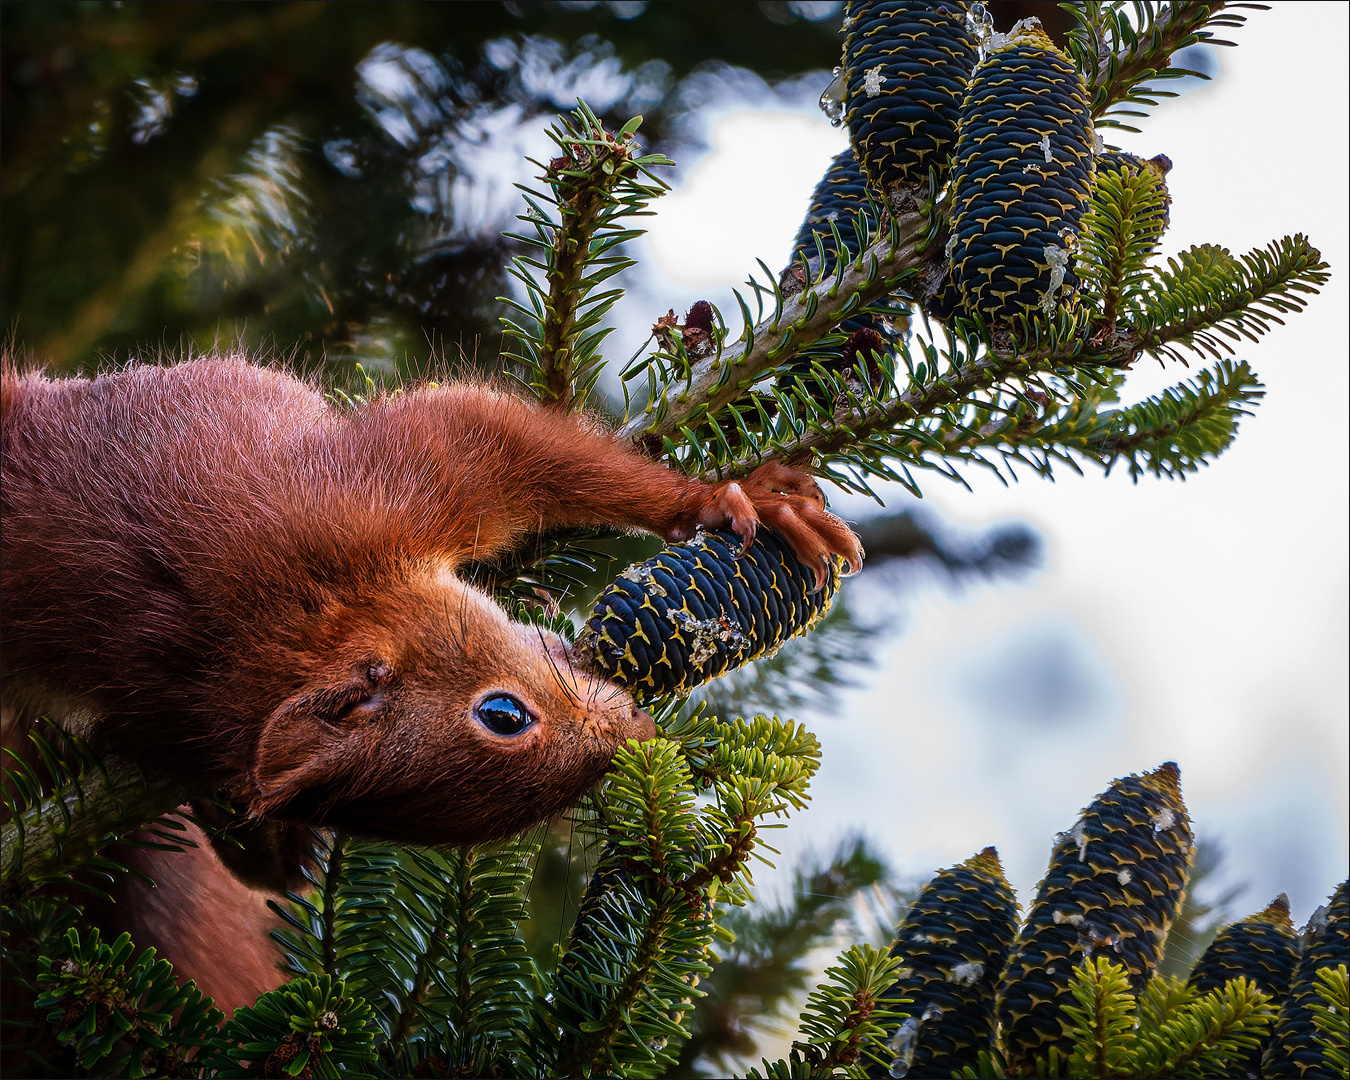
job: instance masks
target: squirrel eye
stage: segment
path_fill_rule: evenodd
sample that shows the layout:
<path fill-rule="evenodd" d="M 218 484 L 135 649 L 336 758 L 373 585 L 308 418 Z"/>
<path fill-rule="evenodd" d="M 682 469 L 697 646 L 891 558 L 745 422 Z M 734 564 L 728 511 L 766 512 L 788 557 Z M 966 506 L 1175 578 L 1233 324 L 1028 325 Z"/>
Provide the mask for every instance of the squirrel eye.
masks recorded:
<path fill-rule="evenodd" d="M 485 699 L 476 706 L 475 713 L 477 718 L 487 729 L 496 734 L 504 736 L 518 735 L 529 727 L 534 721 L 526 707 L 516 697 L 505 694 L 497 694 Z"/>

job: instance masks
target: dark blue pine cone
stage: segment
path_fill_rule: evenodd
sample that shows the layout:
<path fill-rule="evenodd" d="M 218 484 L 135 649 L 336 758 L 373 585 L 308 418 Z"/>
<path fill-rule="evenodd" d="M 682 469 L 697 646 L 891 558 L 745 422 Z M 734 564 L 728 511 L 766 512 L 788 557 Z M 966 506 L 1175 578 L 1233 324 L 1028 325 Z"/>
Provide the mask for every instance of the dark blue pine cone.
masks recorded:
<path fill-rule="evenodd" d="M 903 920 L 890 953 L 905 960 L 900 979 L 881 996 L 885 1005 L 908 998 L 908 1004 L 892 1005 L 907 1016 L 888 1037 L 888 1050 L 894 1057 L 885 1067 L 870 1066 L 869 1077 L 949 1078 L 966 1066 L 977 1067 L 979 1051 L 990 1049 L 994 1028 L 994 989 L 1011 947 L 1017 927 L 1017 904 L 994 848 L 987 848 L 963 864 L 939 872 L 922 890 Z"/>
<path fill-rule="evenodd" d="M 1232 978 L 1244 977 L 1254 982 L 1261 991 L 1271 996 L 1273 1004 L 1278 1008 L 1288 995 L 1292 973 L 1299 958 L 1300 942 L 1291 921 L 1288 897 L 1281 894 L 1261 912 L 1223 928 L 1205 952 L 1189 976 L 1188 983 L 1202 995 L 1221 988 Z M 1271 1042 L 1271 1032 L 1249 1055 L 1241 1072 L 1260 1075 L 1262 1052 Z"/>
<path fill-rule="evenodd" d="M 1316 971 L 1350 962 L 1350 881 L 1339 886 L 1327 906 L 1320 908 L 1304 931 L 1303 954 L 1293 973 L 1288 996 L 1281 1007 L 1271 1042 L 1263 1058 L 1261 1076 L 1275 1078 L 1317 1078 L 1337 1075 L 1337 1070 L 1324 1054 L 1315 1024 L 1312 1006 L 1325 1004 L 1317 990 Z"/>
<path fill-rule="evenodd" d="M 924 183 L 931 168 L 944 177 L 955 140 L 958 116 L 967 82 L 978 58 L 978 42 L 966 23 L 970 3 L 954 0 L 915 2 L 911 0 L 850 0 L 845 9 L 844 77 L 845 83 L 844 112 L 852 144 L 861 161 L 864 174 L 878 192 L 890 196 L 897 188 Z"/>
<path fill-rule="evenodd" d="M 824 588 L 814 593 L 814 570 L 798 560 L 787 543 L 771 529 L 761 526 L 751 546 L 742 553 L 740 538 L 730 531 L 701 532 L 690 541 L 669 545 L 647 562 L 631 566 L 603 592 L 577 642 L 579 657 L 596 672 L 627 687 L 641 701 L 668 694 L 685 695 L 711 679 L 773 653 L 789 639 L 809 630 L 828 610 L 840 583 L 837 561 Z"/>
<path fill-rule="evenodd" d="M 1256 983 L 1259 989 L 1272 996 L 1276 1005 L 1287 995 L 1293 970 L 1299 958 L 1300 942 L 1290 919 L 1289 903 L 1286 894 L 1282 894 L 1260 912 L 1223 928 L 1195 966 L 1188 979 L 1189 984 L 1203 994 L 1222 987 L 1231 978 L 1244 977 Z"/>
<path fill-rule="evenodd" d="M 987 57 L 974 71 L 963 105 L 953 164 L 951 234 L 947 249 L 957 310 L 996 326 L 1010 326 L 1017 317 L 1053 312 L 1060 302 L 1072 299 L 1077 283 L 1073 268 L 1079 222 L 1087 204 L 1094 179 L 1093 131 L 1086 85 L 1072 63 L 1038 28 L 1020 25 L 1007 35 L 994 34 L 985 45 Z"/>
<path fill-rule="evenodd" d="M 837 154 L 813 193 L 810 205 L 793 243 L 792 264 L 781 278 L 790 291 L 800 291 L 792 289 L 792 266 L 799 267 L 803 257 L 809 265 L 813 278 L 826 278 L 835 273 L 840 259 L 852 260 L 862 252 L 853 225 L 856 216 L 862 214 L 868 230 L 876 230 L 878 222 L 869 202 L 867 184 L 863 177 L 854 151 L 850 148 Z M 895 333 L 884 324 L 888 321 L 905 319 L 908 314 L 908 306 L 892 296 L 871 305 L 885 309 L 885 314 L 866 313 L 854 315 L 840 323 L 838 332 L 849 335 L 862 328 L 875 330 L 887 339 L 893 339 Z M 824 262 L 820 258 L 821 247 L 824 251 Z M 815 238 L 820 237 L 820 249 Z M 834 239 L 837 228 L 839 240 Z"/>
<path fill-rule="evenodd" d="M 1068 1054 L 1072 1046 L 1061 1028 L 1061 1005 L 1073 1000 L 1068 988 L 1074 969 L 1099 951 L 1124 967 L 1134 991 L 1140 993 L 1161 960 L 1165 939 L 1183 898 L 1193 856 L 1193 836 L 1180 791 L 1178 766 L 1170 761 L 1152 772 L 1120 779 L 1086 809 L 1074 827 L 1057 839 L 1050 862 L 998 988 L 998 1015 L 1005 1054 L 1016 1075 L 1034 1074 L 1035 1061 L 1055 1045 Z"/>

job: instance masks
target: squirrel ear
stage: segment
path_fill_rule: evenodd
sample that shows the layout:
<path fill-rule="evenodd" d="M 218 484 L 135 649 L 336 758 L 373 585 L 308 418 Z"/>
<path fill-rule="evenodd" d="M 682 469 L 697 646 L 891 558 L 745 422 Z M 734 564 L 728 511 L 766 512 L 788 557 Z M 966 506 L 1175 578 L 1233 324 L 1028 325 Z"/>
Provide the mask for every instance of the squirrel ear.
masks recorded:
<path fill-rule="evenodd" d="M 301 793 L 331 781 L 341 771 L 342 759 L 340 733 L 321 731 L 321 722 L 311 716 L 293 715 L 269 717 L 258 743 L 253 766 L 248 775 L 249 790 L 246 796 L 248 817 L 255 819 L 281 810 Z"/>
<path fill-rule="evenodd" d="M 282 811 L 302 793 L 330 785 L 349 770 L 353 759 L 364 756 L 358 744 L 364 744 L 372 731 L 364 722 L 346 723 L 353 713 L 378 712 L 381 703 L 379 686 L 362 674 L 344 682 L 309 690 L 286 701 L 267 718 L 259 737 L 245 795 L 250 819 Z"/>

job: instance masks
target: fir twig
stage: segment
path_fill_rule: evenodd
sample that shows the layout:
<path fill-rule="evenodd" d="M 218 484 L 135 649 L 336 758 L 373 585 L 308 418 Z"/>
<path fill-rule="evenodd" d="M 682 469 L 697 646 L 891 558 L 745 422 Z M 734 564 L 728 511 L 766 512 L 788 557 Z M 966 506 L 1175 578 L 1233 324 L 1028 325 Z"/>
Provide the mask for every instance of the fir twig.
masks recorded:
<path fill-rule="evenodd" d="M 924 234 L 925 218 L 923 212 L 897 213 L 889 231 L 883 231 L 854 261 L 839 260 L 836 272 L 788 298 L 777 284 L 767 288 L 775 300 L 774 314 L 754 322 L 742 300 L 744 326 L 735 351 L 721 351 L 691 365 L 680 389 L 663 386 L 640 415 L 629 420 L 617 434 L 627 439 L 667 438 L 696 425 L 751 389 L 765 374 L 787 363 L 806 346 L 833 330 L 840 320 L 895 291 L 907 273 L 921 264 L 915 248 Z"/>
<path fill-rule="evenodd" d="M 127 839 L 138 830 L 149 827 L 162 846 L 174 849 L 185 841 L 164 830 L 182 831 L 182 822 L 162 817 L 189 797 L 180 784 L 149 780 L 139 768 L 120 760 L 100 758 L 84 741 L 46 722 L 29 733 L 29 748 L 36 765 L 7 747 L 5 754 L 3 797 L 5 822 L 0 828 L 0 851 L 4 851 L 0 880 L 10 903 L 48 882 L 69 880 L 70 870 L 81 865 L 110 874 L 126 868 L 103 854 L 106 848 Z"/>
<path fill-rule="evenodd" d="M 396 874 L 397 896 L 378 924 L 372 922 L 358 970 L 398 1012 L 386 1012 L 389 1045 L 384 1055 L 392 1072 L 411 1071 L 421 1062 L 437 1057 L 451 1067 L 498 1072 L 510 1055 L 524 1051 L 522 1019 L 528 1014 L 529 988 L 535 972 L 515 928 L 525 916 L 525 897 L 534 845 L 526 844 L 501 848 L 480 847 L 449 851 L 404 851 Z"/>
<path fill-rule="evenodd" d="M 1191 1006 L 1198 998 L 1198 992 L 1186 982 L 1174 977 L 1156 975 L 1145 988 L 1138 1001 L 1138 1022 L 1140 1035 L 1155 1035 L 1166 1025 L 1170 1023 L 1185 1009 Z M 1193 876 L 1191 882 L 1193 887 L 1195 880 Z"/>
<path fill-rule="evenodd" d="M 578 914 L 569 948 L 558 967 L 551 1002 L 546 1005 L 545 1027 L 562 1029 L 554 1068 L 557 1075 L 578 1076 L 608 1075 L 655 1076 L 674 1062 L 672 1040 L 683 1040 L 697 980 L 709 971 L 705 956 L 713 934 L 706 896 L 677 885 L 698 867 L 700 838 L 690 774 L 677 745 L 664 739 L 621 748 L 611 772 L 607 792 L 611 845 L 596 872 Z"/>
<path fill-rule="evenodd" d="M 1259 991 L 1250 980 L 1239 978 L 1200 998 L 1162 1026 L 1154 1036 L 1142 1035 L 1133 1075 L 1175 1077 L 1198 1076 L 1222 1076 L 1258 1048 L 1262 1037 L 1275 1019 L 1269 996 Z"/>
<path fill-rule="evenodd" d="M 1233 351 L 1230 343 L 1245 339 L 1254 342 L 1274 324 L 1284 325 L 1280 315 L 1303 310 L 1308 295 L 1315 294 L 1329 278 L 1329 267 L 1304 235 L 1298 233 L 1236 258 L 1225 248 L 1208 244 L 1190 248 L 1169 260 L 1167 268 L 1155 271 L 1134 326 L 1136 351 L 1182 360 L 1179 347 L 1218 358 Z"/>
<path fill-rule="evenodd" d="M 271 934 L 285 952 L 288 968 L 295 974 L 320 974 L 347 979 L 363 958 L 361 931 L 384 914 L 394 887 L 391 877 L 397 862 L 393 851 L 380 845 L 360 843 L 339 830 L 319 835 L 314 852 L 314 866 L 305 865 L 302 872 L 312 888 L 302 893 L 287 893 L 288 905 L 269 901 L 269 906 L 280 915 L 290 928 Z M 364 989 L 357 980 L 356 989 Z"/>
<path fill-rule="evenodd" d="M 800 1033 L 806 1041 L 794 1040 L 791 1058 L 772 1064 L 764 1061 L 765 1073 L 753 1068 L 746 1077 L 833 1077 L 841 1067 L 850 1073 L 866 1059 L 882 1063 L 884 1056 L 883 1041 L 889 1023 L 892 1027 L 900 1014 L 880 999 L 894 980 L 904 960 L 871 945 L 854 945 L 841 956 L 838 965 L 826 969 L 827 980 L 811 994 L 801 1018 Z"/>
<path fill-rule="evenodd" d="M 1236 435 L 1239 417 L 1249 414 L 1265 392 L 1246 363 L 1235 364 L 1227 360 L 1153 397 L 1120 410 L 1099 410 L 1103 395 L 1090 395 L 1075 400 L 1065 411 L 1029 433 L 1028 437 L 1074 452 L 1108 470 L 1119 460 L 1127 462 L 1131 478 L 1136 480 L 1145 473 L 1182 479 L 1228 447 Z"/>
<path fill-rule="evenodd" d="M 216 1051 L 206 1063 L 213 1075 L 223 1078 L 303 1076 L 332 1078 L 375 1075 L 374 1021 L 370 1004 L 351 992 L 342 981 L 328 975 L 305 974 L 260 997 L 253 1006 L 238 1008 L 215 1041 Z"/>
<path fill-rule="evenodd" d="M 1314 1024 L 1327 1065 L 1339 1076 L 1350 1074 L 1350 978 L 1345 964 L 1339 964 L 1335 968 L 1323 967 L 1316 972 L 1316 990 L 1321 1000 L 1310 1005 Z"/>
<path fill-rule="evenodd" d="M 598 325 L 623 291 L 617 288 L 596 294 L 594 288 L 634 264 L 618 250 L 643 231 L 618 227 L 619 219 L 648 213 L 645 205 L 667 187 L 650 172 L 654 166 L 672 164 L 661 155 L 638 156 L 633 135 L 643 118 L 634 118 L 617 133 L 609 133 L 584 102 L 548 132 L 562 154 L 543 167 L 550 195 L 523 188 L 530 211 L 521 218 L 534 232 L 508 236 L 526 245 L 534 257 L 517 257 L 509 271 L 524 284 L 529 307 L 505 297 L 498 298 L 524 317 L 502 319 L 514 347 L 503 350 L 503 356 L 520 364 L 533 391 L 541 402 L 570 410 L 583 404 L 603 363 L 598 349 L 611 329 Z"/>
<path fill-rule="evenodd" d="M 1079 967 L 1069 987 L 1075 1003 L 1063 1005 L 1063 1014 L 1074 1025 L 1075 1037 L 1070 1060 L 1070 1067 L 1074 1075 L 1107 1078 L 1132 1076 L 1129 1045 L 1136 1023 L 1136 1003 L 1123 968 L 1104 957 L 1099 957 Z"/>
<path fill-rule="evenodd" d="M 57 1028 L 57 1041 L 72 1048 L 81 1067 L 101 1075 L 138 1077 L 180 1074 L 187 1058 L 194 1058 L 198 1049 L 209 1045 L 224 1015 L 189 982 L 180 988 L 168 960 L 155 960 L 155 949 L 146 949 L 137 955 L 129 934 L 122 934 L 110 945 L 102 941 L 97 928 L 82 934 L 72 927 L 52 957 L 44 957 L 45 970 L 37 978 L 36 1010 Z"/>
<path fill-rule="evenodd" d="M 1079 25 L 1069 32 L 1069 51 L 1080 71 L 1087 73 L 1093 114 L 1100 126 L 1112 126 L 1136 132 L 1122 117 L 1140 117 L 1161 98 L 1174 97 L 1176 93 L 1158 88 L 1154 83 L 1188 76 L 1206 78 L 1200 73 L 1170 66 L 1172 54 L 1195 43 L 1229 47 L 1234 43 L 1215 36 L 1211 28 L 1238 29 L 1247 19 L 1233 9 L 1266 9 L 1264 4 L 1210 2 L 1206 3 L 1176 2 L 1158 3 L 1147 0 L 1102 2 L 1072 4 Z"/>
<path fill-rule="evenodd" d="M 1124 299 L 1145 287 L 1148 277 L 1147 262 L 1156 246 L 1166 205 L 1166 190 L 1146 168 L 1132 175 L 1128 172 L 1098 173 L 1089 207 L 1082 220 L 1079 251 L 1079 273 L 1084 300 L 1096 308 L 1096 319 L 1108 332 L 1114 330 Z"/>

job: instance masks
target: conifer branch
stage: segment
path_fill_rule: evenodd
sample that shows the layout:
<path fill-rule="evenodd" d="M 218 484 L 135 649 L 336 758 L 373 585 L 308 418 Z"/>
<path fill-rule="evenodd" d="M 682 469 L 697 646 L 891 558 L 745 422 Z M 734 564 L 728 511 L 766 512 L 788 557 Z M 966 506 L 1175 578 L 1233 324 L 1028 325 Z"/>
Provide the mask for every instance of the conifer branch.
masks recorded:
<path fill-rule="evenodd" d="M 409 1072 L 432 1055 L 461 1066 L 493 1064 L 504 1054 L 520 1051 L 517 1023 L 527 1009 L 529 960 L 514 928 L 523 917 L 531 844 L 441 852 L 395 848 L 391 845 L 357 841 L 337 832 L 326 838 L 316 853 L 317 871 L 306 873 L 315 890 L 307 896 L 290 894 L 290 906 L 272 905 L 292 928 L 273 935 L 285 949 L 292 972 L 338 978 L 372 1004 L 374 1021 L 384 1035 L 379 1055 L 393 1075 Z"/>
<path fill-rule="evenodd" d="M 153 947 L 137 953 L 129 934 L 123 933 L 110 944 L 103 942 L 98 928 L 82 932 L 72 927 L 37 977 L 34 1007 L 55 1029 L 57 1042 L 72 1049 L 81 1068 L 97 1075 L 140 1077 L 183 1074 L 179 1071 L 194 1068 L 198 1051 L 210 1045 L 223 1016 L 191 981 L 180 987 L 168 960 L 156 959 Z"/>
<path fill-rule="evenodd" d="M 967 339 L 959 346 L 955 336 L 949 339 L 949 369 L 939 374 L 937 351 L 927 353 L 925 361 L 914 366 L 909 386 L 892 397 L 877 395 L 865 400 L 844 390 L 840 407 L 831 414 L 818 415 L 802 425 L 800 431 L 772 444 L 776 455 L 790 463 L 805 463 L 817 458 L 830 462 L 841 461 L 913 487 L 913 482 L 881 464 L 887 456 L 904 455 L 911 463 L 928 465 L 921 457 L 926 451 L 942 452 L 948 448 L 941 440 L 915 426 L 903 427 L 948 412 L 1028 366 L 1017 353 L 1002 354 L 992 351 L 979 351 L 975 341 Z M 737 464 L 748 469 L 753 462 L 747 457 Z M 836 471 L 831 478 L 842 479 Z"/>
<path fill-rule="evenodd" d="M 1236 435 L 1238 422 L 1264 394 L 1262 386 L 1245 362 L 1238 364 L 1225 360 L 1191 380 L 1182 382 L 1158 395 L 1124 409 L 1099 411 L 1100 396 L 1078 397 L 1064 413 L 1029 433 L 1028 439 L 1046 446 L 1075 452 L 1109 470 L 1116 460 L 1126 460 L 1132 480 L 1146 473 L 1180 479 L 1226 449 Z"/>
<path fill-rule="evenodd" d="M 684 890 L 703 890 L 719 882 L 731 888 L 719 892 L 720 900 L 743 904 L 745 896 L 742 882 L 750 879 L 747 865 L 756 848 L 760 831 L 767 827 L 762 819 L 806 806 L 806 789 L 820 762 L 820 743 L 802 724 L 761 716 L 729 724 L 718 721 L 680 733 L 695 788 L 712 788 L 718 800 L 700 815 L 705 837 L 702 864 L 679 882 Z M 690 747 L 706 737 L 708 749 Z"/>
<path fill-rule="evenodd" d="M 706 911 L 692 909 L 688 897 L 675 889 L 651 886 L 627 872 L 618 860 L 597 869 L 577 917 L 571 945 L 558 970 L 546 1024 L 558 1026 L 563 1036 L 556 1041 L 555 1074 L 573 1076 L 613 1075 L 654 1076 L 672 1061 L 666 1047 L 688 1035 L 684 1025 L 693 984 L 710 970 L 704 958 L 713 930 Z"/>
<path fill-rule="evenodd" d="M 260 1076 L 296 1076 L 329 1077 L 376 1075 L 376 1025 L 370 1004 L 334 976 L 309 973 L 259 997 L 253 1006 L 239 1007 L 214 1041 L 215 1052 L 206 1064 L 212 1075 L 222 1078 L 244 1078 Z"/>
<path fill-rule="evenodd" d="M 520 219 L 533 227 L 533 234 L 506 234 L 531 249 L 536 258 L 517 257 L 508 271 L 525 286 L 528 308 L 505 296 L 498 299 L 523 316 L 523 322 L 504 317 L 507 336 L 514 339 L 515 349 L 503 349 L 503 356 L 522 365 L 529 386 L 541 402 L 569 410 L 580 406 L 589 394 L 603 362 L 598 349 L 611 329 L 597 326 L 622 293 L 618 288 L 594 294 L 595 287 L 634 264 L 618 249 L 643 231 L 617 227 L 618 219 L 648 213 L 645 205 L 667 187 L 650 173 L 653 166 L 672 164 L 661 155 L 638 156 L 633 135 L 642 120 L 637 116 L 616 133 L 609 133 L 584 102 L 580 107 L 548 132 L 562 154 L 542 168 L 551 193 L 547 195 L 522 187 L 530 211 Z"/>
<path fill-rule="evenodd" d="M 1175 977 L 1155 975 L 1138 998 L 1138 1021 L 1140 1034 L 1155 1034 L 1198 999 L 1199 993 L 1189 983 Z"/>
<path fill-rule="evenodd" d="M 788 297 L 774 286 L 775 311 L 752 325 L 749 310 L 742 302 L 745 325 L 736 351 L 723 351 L 691 364 L 681 389 L 663 388 L 642 413 L 625 423 L 616 435 L 628 439 L 668 438 L 693 427 L 743 394 L 769 372 L 793 359 L 803 348 L 831 331 L 843 318 L 894 292 L 906 274 L 921 265 L 917 245 L 925 235 L 926 219 L 921 211 L 895 213 L 889 233 L 884 231 L 852 262 L 839 261 L 836 272 L 816 281 L 796 295 Z"/>
<path fill-rule="evenodd" d="M 822 984 L 808 1001 L 799 1033 L 809 1037 L 808 1045 L 820 1053 L 817 1069 L 828 1077 L 839 1067 L 848 1068 L 858 1062 L 867 1051 L 877 1049 L 886 1031 L 886 1021 L 895 1019 L 897 1014 L 880 1001 L 885 990 L 889 987 L 903 963 L 903 957 L 892 957 L 884 950 L 865 945 L 854 945 L 842 955 L 838 966 L 825 969 L 833 984 Z"/>
<path fill-rule="evenodd" d="M 1230 46 L 1234 43 L 1214 36 L 1210 28 L 1236 29 L 1245 24 L 1246 16 L 1235 13 L 1234 8 L 1265 9 L 1264 4 L 1209 2 L 1114 2 L 1075 3 L 1074 10 L 1080 24 L 1069 32 L 1069 51 L 1079 69 L 1088 75 L 1093 115 L 1099 126 L 1112 126 L 1131 131 L 1137 130 L 1118 118 L 1144 116 L 1143 112 L 1118 106 L 1153 107 L 1159 99 L 1176 95 L 1150 84 L 1154 81 L 1205 76 L 1197 72 L 1170 67 L 1172 54 L 1195 43 Z"/>
<path fill-rule="evenodd" d="M 101 759 L 84 741 L 46 722 L 29 733 L 29 744 L 46 775 L 42 776 L 23 757 L 8 748 L 5 752 L 3 795 L 5 822 L 0 828 L 0 882 L 11 902 L 47 882 L 67 879 L 71 870 L 80 865 L 112 874 L 126 869 L 101 853 L 114 844 L 126 842 L 137 830 L 148 829 L 169 850 L 189 842 L 172 834 L 183 830 L 182 822 L 165 817 L 190 796 L 181 785 L 148 779 L 138 767 L 116 759 Z"/>
<path fill-rule="evenodd" d="M 1321 1000 L 1310 1004 L 1313 1021 L 1327 1064 L 1339 1075 L 1350 1073 L 1350 976 L 1344 963 L 1333 967 L 1322 967 L 1315 972 L 1317 983 L 1315 988 Z"/>
<path fill-rule="evenodd" d="M 394 888 L 390 877 L 396 863 L 392 854 L 380 850 L 378 846 L 360 842 L 339 831 L 316 834 L 313 864 L 301 867 L 310 888 L 301 893 L 287 893 L 288 904 L 269 901 L 269 906 L 291 927 L 271 934 L 285 952 L 287 968 L 297 974 L 319 974 L 346 979 L 362 960 L 360 930 L 386 906 Z"/>
<path fill-rule="evenodd" d="M 1268 994 L 1261 993 L 1249 979 L 1237 978 L 1197 1000 L 1160 1028 L 1156 1036 L 1140 1036 L 1134 1076 L 1223 1075 L 1235 1062 L 1259 1047 L 1261 1038 L 1276 1018 Z"/>
<path fill-rule="evenodd" d="M 1235 1076 L 1275 1019 L 1271 999 L 1246 978 L 1229 979 L 1225 985 L 1204 996 L 1177 980 L 1155 975 L 1136 999 L 1125 968 L 1112 957 L 1100 956 L 1075 965 L 1067 986 L 1073 998 L 1060 1008 L 1062 1028 L 1073 1044 L 1067 1057 L 1052 1045 L 1046 1055 L 1037 1055 L 1034 1071 L 1014 1075 L 1065 1076 L 1073 1078 Z M 999 1052 L 982 1053 L 980 1070 L 964 1069 L 962 1076 L 1004 1076 L 1007 1072 Z"/>
<path fill-rule="evenodd" d="M 349 840 L 345 833 L 335 832 L 332 838 L 321 886 L 318 892 L 320 898 L 319 919 L 318 958 L 321 969 L 325 974 L 337 976 L 337 943 L 336 924 L 339 917 L 339 891 L 345 883 L 344 877 L 346 850 Z"/>
<path fill-rule="evenodd" d="M 1070 989 L 1076 1004 L 1064 1004 L 1063 1013 L 1075 1026 L 1075 1038 L 1070 1060 L 1072 1075 L 1106 1078 L 1132 1076 L 1129 1047 L 1136 1023 L 1136 1005 L 1129 981 L 1122 968 L 1102 956 L 1076 967 Z"/>
<path fill-rule="evenodd" d="M 894 982 L 904 960 L 870 945 L 854 945 L 841 955 L 838 965 L 826 969 L 827 979 L 810 996 L 801 1018 L 800 1033 L 806 1041 L 794 1040 L 791 1058 L 772 1064 L 764 1061 L 764 1073 L 752 1068 L 746 1077 L 834 1077 L 841 1068 L 854 1072 L 864 1060 L 881 1061 L 886 1028 L 901 1016 L 892 1006 L 901 1003 L 882 1000 L 885 990 Z"/>
<path fill-rule="evenodd" d="M 668 1045 L 685 1037 L 693 985 L 710 970 L 704 958 L 713 933 L 706 897 L 677 888 L 673 883 L 692 874 L 699 864 L 700 834 L 689 771 L 676 743 L 660 739 L 646 743 L 631 742 L 618 752 L 607 789 L 609 846 L 581 904 L 568 950 L 555 974 L 552 1002 L 545 1006 L 546 1026 L 561 1029 L 554 1068 L 559 1076 L 656 1075 L 673 1061 Z"/>
<path fill-rule="evenodd" d="M 1284 325 L 1279 315 L 1304 310 L 1307 295 L 1315 294 L 1329 278 L 1329 267 L 1304 235 L 1298 233 L 1236 258 L 1225 248 L 1207 244 L 1191 248 L 1168 260 L 1168 268 L 1156 270 L 1140 299 L 1142 310 L 1134 324 L 1134 351 L 1182 359 L 1178 346 L 1218 358 L 1233 351 L 1231 343 L 1244 339 L 1254 342 L 1274 324 Z"/>
<path fill-rule="evenodd" d="M 518 1025 L 528 1008 L 531 962 L 515 928 L 524 917 L 533 844 L 502 848 L 486 847 L 447 851 L 409 850 L 401 853 L 397 883 L 398 932 L 393 935 L 402 966 L 411 963 L 411 977 L 381 983 L 386 998 L 403 999 L 390 1038 L 392 1064 L 410 1070 L 432 1053 L 456 1067 L 493 1063 L 494 1072 L 502 1056 L 522 1050 Z"/>
<path fill-rule="evenodd" d="M 1084 299 L 1096 309 L 1096 321 L 1109 332 L 1114 330 L 1124 299 L 1144 288 L 1149 276 L 1147 264 L 1161 233 L 1161 218 L 1166 212 L 1166 193 L 1162 185 L 1146 169 L 1132 174 L 1126 171 L 1098 173 L 1089 207 L 1082 220 L 1080 234 L 1079 273 Z"/>

